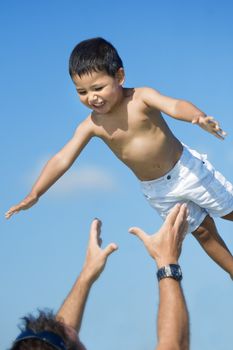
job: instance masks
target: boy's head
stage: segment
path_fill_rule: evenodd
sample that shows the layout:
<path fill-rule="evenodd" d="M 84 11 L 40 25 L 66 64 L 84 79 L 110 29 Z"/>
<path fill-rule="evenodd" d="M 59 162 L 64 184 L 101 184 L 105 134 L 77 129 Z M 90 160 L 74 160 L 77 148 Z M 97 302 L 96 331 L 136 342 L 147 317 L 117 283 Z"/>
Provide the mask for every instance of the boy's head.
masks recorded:
<path fill-rule="evenodd" d="M 124 71 L 122 62 L 115 48 L 107 41 L 101 38 L 95 38 L 93 39 L 85 40 L 78 44 L 71 53 L 69 64 L 69 72 L 74 83 L 81 102 L 86 106 L 97 113 L 104 114 L 111 112 L 120 102 L 122 95 L 122 85 L 124 81 Z"/>
<path fill-rule="evenodd" d="M 76 45 L 71 54 L 69 62 L 69 72 L 72 80 L 75 75 L 81 77 L 86 74 L 90 74 L 93 72 L 106 72 L 109 76 L 114 77 L 120 68 L 123 68 L 123 63 L 116 50 L 111 43 L 102 38 L 93 38 L 91 39 L 85 40 Z"/>

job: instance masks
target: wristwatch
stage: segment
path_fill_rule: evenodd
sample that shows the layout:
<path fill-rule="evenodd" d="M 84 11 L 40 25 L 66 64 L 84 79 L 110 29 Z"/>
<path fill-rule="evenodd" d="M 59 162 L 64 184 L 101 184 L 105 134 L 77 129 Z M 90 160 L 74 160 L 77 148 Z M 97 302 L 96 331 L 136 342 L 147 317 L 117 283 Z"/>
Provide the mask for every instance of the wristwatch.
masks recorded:
<path fill-rule="evenodd" d="M 164 278 L 172 278 L 178 281 L 181 281 L 182 279 L 182 272 L 180 266 L 177 264 L 171 264 L 167 265 L 158 269 L 157 274 L 158 281 L 159 281 Z"/>

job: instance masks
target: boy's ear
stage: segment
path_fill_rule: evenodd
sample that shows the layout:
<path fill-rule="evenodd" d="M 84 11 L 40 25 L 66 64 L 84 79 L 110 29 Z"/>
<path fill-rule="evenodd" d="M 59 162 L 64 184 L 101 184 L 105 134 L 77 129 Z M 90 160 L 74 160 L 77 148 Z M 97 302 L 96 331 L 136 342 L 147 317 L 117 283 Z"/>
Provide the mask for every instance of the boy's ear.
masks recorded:
<path fill-rule="evenodd" d="M 125 80 L 125 73 L 123 68 L 119 68 L 119 69 L 116 74 L 116 77 L 118 81 L 119 85 L 123 85 L 123 84 Z"/>

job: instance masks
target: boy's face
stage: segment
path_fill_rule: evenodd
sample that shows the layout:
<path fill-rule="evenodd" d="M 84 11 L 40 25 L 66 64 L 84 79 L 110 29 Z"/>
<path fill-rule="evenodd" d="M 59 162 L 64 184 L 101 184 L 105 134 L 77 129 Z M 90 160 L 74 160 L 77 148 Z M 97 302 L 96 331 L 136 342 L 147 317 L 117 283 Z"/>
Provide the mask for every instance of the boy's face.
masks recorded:
<path fill-rule="evenodd" d="M 110 77 L 107 73 L 103 72 L 94 72 L 94 71 L 90 74 L 86 74 L 81 77 L 77 75 L 73 76 L 73 81 L 76 87 L 81 102 L 89 108 L 93 110 L 99 114 L 105 114 L 110 113 L 119 102 L 122 96 L 122 86 L 124 79 L 124 72 L 121 68 L 117 73 L 115 77 Z"/>

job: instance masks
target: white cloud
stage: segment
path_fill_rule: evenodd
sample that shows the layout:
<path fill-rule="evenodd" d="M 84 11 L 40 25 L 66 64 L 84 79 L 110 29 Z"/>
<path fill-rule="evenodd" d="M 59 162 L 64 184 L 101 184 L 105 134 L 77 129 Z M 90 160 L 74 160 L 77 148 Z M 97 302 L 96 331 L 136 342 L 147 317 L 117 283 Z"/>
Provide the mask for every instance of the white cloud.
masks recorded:
<path fill-rule="evenodd" d="M 87 164 L 89 165 L 81 165 L 75 168 L 73 167 L 66 172 L 51 188 L 49 192 L 53 194 L 63 195 L 72 194 L 75 192 L 91 190 L 92 191 L 100 191 L 111 192 L 117 190 L 117 182 L 114 176 L 110 172 L 103 168 L 93 165 Z M 49 157 L 44 157 L 37 162 L 37 165 L 33 171 L 26 176 L 26 182 L 29 183 L 29 189 L 38 177 L 43 167 L 46 163 Z"/>
<path fill-rule="evenodd" d="M 73 170 L 68 171 L 56 184 L 54 187 L 54 191 L 61 194 L 73 193 L 75 191 L 88 190 L 101 191 L 105 191 L 110 192 L 115 190 L 117 186 L 112 174 L 103 169 L 99 167 L 89 165 L 87 166 L 83 166 Z"/>

